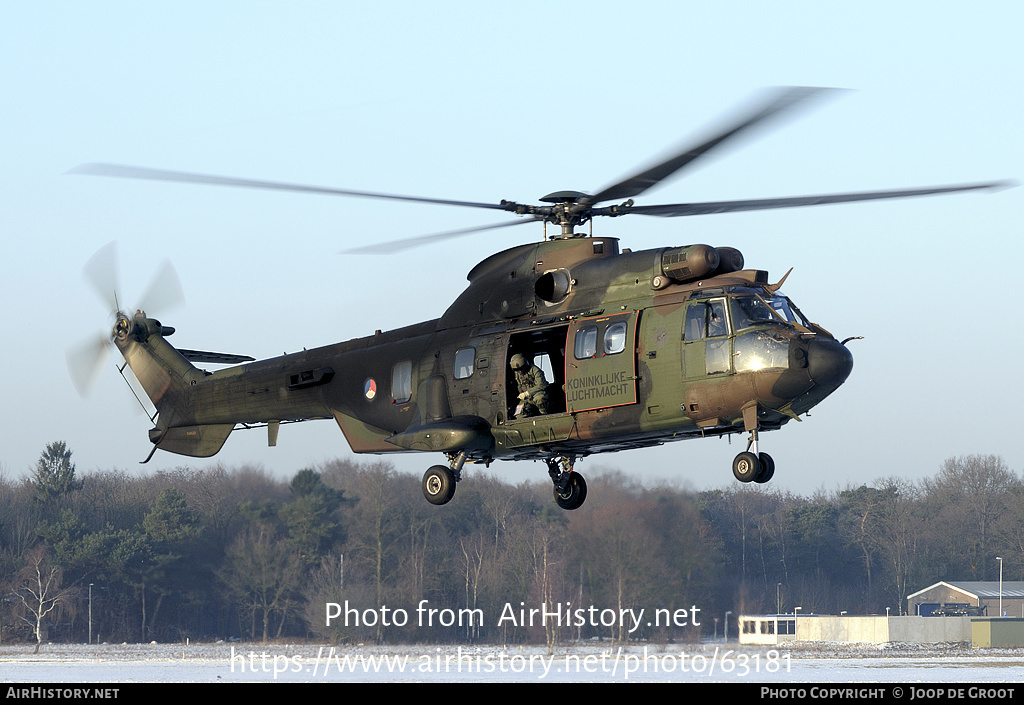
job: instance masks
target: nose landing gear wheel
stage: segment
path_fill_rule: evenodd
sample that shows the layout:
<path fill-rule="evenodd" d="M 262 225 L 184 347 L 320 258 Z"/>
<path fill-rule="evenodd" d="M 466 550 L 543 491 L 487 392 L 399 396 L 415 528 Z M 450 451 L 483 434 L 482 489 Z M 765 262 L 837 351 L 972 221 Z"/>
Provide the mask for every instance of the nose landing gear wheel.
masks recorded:
<path fill-rule="evenodd" d="M 428 502 L 435 505 L 442 505 L 448 503 L 455 494 L 456 482 L 454 475 L 450 469 L 440 465 L 436 465 L 429 468 L 424 475 L 422 483 L 422 491 Z"/>
<path fill-rule="evenodd" d="M 761 466 L 757 455 L 748 451 L 738 453 L 733 462 L 732 468 L 735 478 L 741 482 L 747 483 L 753 481 L 761 470 Z"/>
<path fill-rule="evenodd" d="M 760 453 L 758 457 L 760 469 L 754 478 L 754 482 L 761 484 L 766 483 L 772 479 L 775 471 L 775 464 L 773 458 L 766 453 Z"/>
<path fill-rule="evenodd" d="M 775 463 L 771 456 L 766 453 L 755 454 L 749 451 L 739 453 L 733 461 L 733 472 L 736 479 L 744 483 L 752 481 L 761 484 L 766 483 L 773 477 L 775 470 Z"/>

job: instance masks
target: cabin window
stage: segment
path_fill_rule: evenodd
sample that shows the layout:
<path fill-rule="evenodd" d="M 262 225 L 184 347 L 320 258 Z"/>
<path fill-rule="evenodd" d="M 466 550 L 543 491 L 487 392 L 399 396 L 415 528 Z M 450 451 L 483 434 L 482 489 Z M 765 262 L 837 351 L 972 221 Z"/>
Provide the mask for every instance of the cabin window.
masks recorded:
<path fill-rule="evenodd" d="M 575 336 L 574 347 L 574 355 L 576 359 L 580 360 L 592 358 L 596 356 L 597 352 L 598 330 L 597 326 L 588 326 L 578 330 Z"/>
<path fill-rule="evenodd" d="M 393 403 L 399 404 L 408 402 L 411 398 L 412 380 L 412 365 L 411 361 L 404 361 L 395 365 L 393 369 L 392 382 L 392 393 Z"/>
<path fill-rule="evenodd" d="M 604 352 L 609 355 L 620 353 L 625 349 L 626 343 L 626 336 L 627 326 L 626 322 L 617 322 L 608 327 L 604 336 Z"/>
<path fill-rule="evenodd" d="M 475 354 L 475 348 L 464 348 L 456 351 L 454 362 L 454 379 L 460 380 L 468 378 L 473 375 Z"/>

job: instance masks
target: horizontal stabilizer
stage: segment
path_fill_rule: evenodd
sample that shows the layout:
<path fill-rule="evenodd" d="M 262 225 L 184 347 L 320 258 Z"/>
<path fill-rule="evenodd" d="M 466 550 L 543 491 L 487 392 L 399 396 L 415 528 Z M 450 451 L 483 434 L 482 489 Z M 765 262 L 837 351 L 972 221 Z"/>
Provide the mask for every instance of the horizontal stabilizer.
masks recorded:
<path fill-rule="evenodd" d="M 179 353 L 191 362 L 222 364 L 236 364 L 253 361 L 256 359 L 250 356 L 203 351 L 178 349 Z"/>
<path fill-rule="evenodd" d="M 182 455 L 194 457 L 209 457 L 216 454 L 221 448 L 234 427 L 233 423 L 226 424 L 212 424 L 176 427 L 169 428 L 165 430 L 154 429 L 150 430 L 150 439 L 158 449 Z"/>

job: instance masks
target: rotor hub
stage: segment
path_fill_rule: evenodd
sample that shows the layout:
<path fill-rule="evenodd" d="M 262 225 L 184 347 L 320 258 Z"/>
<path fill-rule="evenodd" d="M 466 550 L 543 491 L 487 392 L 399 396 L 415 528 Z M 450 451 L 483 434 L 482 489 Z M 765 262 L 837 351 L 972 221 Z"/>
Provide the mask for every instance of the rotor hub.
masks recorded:
<path fill-rule="evenodd" d="M 113 329 L 113 335 L 117 340 L 122 341 L 126 340 L 134 328 L 134 324 L 130 318 L 124 313 L 119 313 L 115 322 Z"/>
<path fill-rule="evenodd" d="M 547 203 L 575 203 L 582 199 L 588 198 L 588 194 L 581 192 L 569 190 L 557 191 L 540 198 L 539 201 Z"/>

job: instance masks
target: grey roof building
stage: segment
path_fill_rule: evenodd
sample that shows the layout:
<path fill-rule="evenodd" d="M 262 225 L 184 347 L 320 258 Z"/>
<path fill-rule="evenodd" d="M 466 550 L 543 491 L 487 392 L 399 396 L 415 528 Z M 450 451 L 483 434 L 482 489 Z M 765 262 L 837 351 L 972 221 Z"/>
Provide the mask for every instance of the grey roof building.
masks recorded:
<path fill-rule="evenodd" d="M 1024 617 L 1024 581 L 950 581 L 941 581 L 908 596 L 908 615 L 930 616 L 967 614 L 974 615 Z M 1000 597 L 1003 611 L 1000 614 Z"/>

